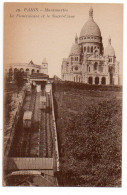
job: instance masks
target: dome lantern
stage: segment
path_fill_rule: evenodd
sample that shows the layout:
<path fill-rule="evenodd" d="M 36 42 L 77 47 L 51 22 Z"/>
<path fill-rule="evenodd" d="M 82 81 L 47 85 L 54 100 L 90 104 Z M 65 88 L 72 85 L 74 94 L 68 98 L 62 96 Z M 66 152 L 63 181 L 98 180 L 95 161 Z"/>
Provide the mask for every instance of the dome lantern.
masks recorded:
<path fill-rule="evenodd" d="M 92 6 L 89 10 L 89 18 L 92 18 L 93 20 L 93 10 Z"/>
<path fill-rule="evenodd" d="M 89 19 L 88 20 L 84 25 L 81 30 L 80 35 L 80 41 L 82 37 L 90 36 L 94 36 L 101 37 L 101 32 L 99 27 L 96 23 L 93 18 L 93 9 L 92 6 L 89 10 Z"/>
<path fill-rule="evenodd" d="M 108 41 L 109 45 L 111 45 L 111 38 L 110 35 Z"/>

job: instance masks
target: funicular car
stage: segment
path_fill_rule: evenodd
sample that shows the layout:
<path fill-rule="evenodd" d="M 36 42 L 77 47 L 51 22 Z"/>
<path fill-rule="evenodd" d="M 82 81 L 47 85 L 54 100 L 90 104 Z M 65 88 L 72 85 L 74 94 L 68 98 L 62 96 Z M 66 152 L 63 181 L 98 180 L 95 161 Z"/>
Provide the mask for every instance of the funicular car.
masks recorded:
<path fill-rule="evenodd" d="M 37 92 L 41 92 L 41 85 L 37 85 L 36 88 Z"/>
<path fill-rule="evenodd" d="M 40 104 L 41 104 L 40 108 L 42 109 L 46 109 L 46 96 L 40 96 Z"/>
<path fill-rule="evenodd" d="M 31 128 L 32 118 L 32 111 L 26 111 L 24 112 L 23 121 L 23 127 L 26 128 Z"/>
<path fill-rule="evenodd" d="M 45 86 L 45 90 L 47 94 L 48 93 L 49 94 L 51 90 L 52 86 L 52 84 L 48 81 Z"/>

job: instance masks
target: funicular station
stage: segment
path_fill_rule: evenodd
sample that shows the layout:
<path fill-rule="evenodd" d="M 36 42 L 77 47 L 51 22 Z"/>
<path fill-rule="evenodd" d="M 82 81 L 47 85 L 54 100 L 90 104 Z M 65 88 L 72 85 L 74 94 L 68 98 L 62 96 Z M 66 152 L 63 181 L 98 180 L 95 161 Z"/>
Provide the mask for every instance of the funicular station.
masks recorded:
<path fill-rule="evenodd" d="M 55 120 L 53 99 L 52 92 L 52 84 L 50 80 L 48 75 L 41 73 L 33 73 L 30 77 L 26 85 L 25 95 L 20 113 L 17 124 L 16 124 L 13 138 L 9 148 L 5 168 L 4 168 L 6 175 L 6 185 L 13 185 L 18 186 L 22 185 L 31 186 L 58 186 L 58 182 L 55 174 L 59 171 L 59 157 L 58 148 L 56 127 Z"/>

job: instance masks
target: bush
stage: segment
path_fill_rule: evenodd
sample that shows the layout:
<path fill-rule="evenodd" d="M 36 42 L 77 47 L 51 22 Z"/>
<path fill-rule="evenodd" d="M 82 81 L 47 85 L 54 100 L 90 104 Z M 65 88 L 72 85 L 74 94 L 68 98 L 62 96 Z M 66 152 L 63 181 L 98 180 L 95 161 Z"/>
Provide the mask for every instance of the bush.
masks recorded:
<path fill-rule="evenodd" d="M 78 83 L 69 81 L 58 81 L 53 83 L 53 88 L 55 92 L 56 89 L 62 91 L 67 91 L 71 89 L 87 90 L 93 90 L 108 91 L 121 91 L 122 89 L 122 87 L 121 86 L 101 85 L 91 85 L 82 83 Z"/>
<path fill-rule="evenodd" d="M 115 99 L 100 102 L 100 103 L 94 106 L 89 106 L 83 113 L 76 116 L 69 120 L 69 122 L 65 124 L 65 129 L 64 127 L 65 135 L 65 141 L 63 146 L 64 150 L 64 155 L 61 159 L 60 168 L 61 172 L 60 173 L 61 177 L 62 185 L 69 186 L 120 186 L 121 184 L 121 126 L 122 116 L 121 110 L 122 110 L 121 106 L 121 102 L 114 98 Z"/>

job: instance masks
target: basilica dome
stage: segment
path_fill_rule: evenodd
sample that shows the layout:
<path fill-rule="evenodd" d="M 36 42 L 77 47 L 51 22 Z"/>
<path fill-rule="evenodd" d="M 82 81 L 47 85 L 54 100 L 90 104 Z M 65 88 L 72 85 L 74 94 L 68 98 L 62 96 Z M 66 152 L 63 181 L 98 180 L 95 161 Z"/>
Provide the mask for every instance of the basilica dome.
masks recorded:
<path fill-rule="evenodd" d="M 94 9 L 90 8 L 89 13 L 89 19 L 84 25 L 81 30 L 80 35 L 80 37 L 89 36 L 91 36 L 92 35 L 101 37 L 101 32 L 98 25 L 96 24 L 93 18 L 93 10 Z"/>
<path fill-rule="evenodd" d="M 109 38 L 107 47 L 106 47 L 104 51 L 104 55 L 107 56 L 114 57 L 115 55 L 115 51 L 111 44 L 111 38 Z"/>

